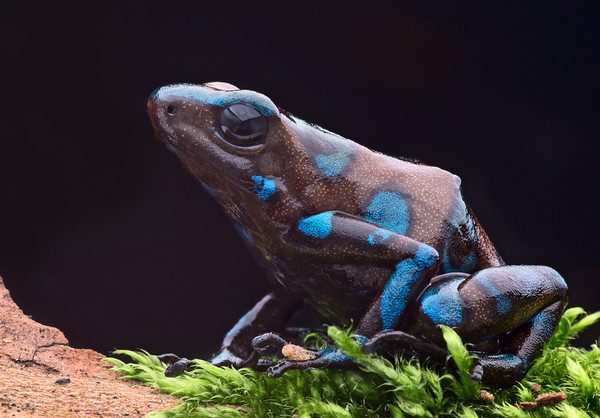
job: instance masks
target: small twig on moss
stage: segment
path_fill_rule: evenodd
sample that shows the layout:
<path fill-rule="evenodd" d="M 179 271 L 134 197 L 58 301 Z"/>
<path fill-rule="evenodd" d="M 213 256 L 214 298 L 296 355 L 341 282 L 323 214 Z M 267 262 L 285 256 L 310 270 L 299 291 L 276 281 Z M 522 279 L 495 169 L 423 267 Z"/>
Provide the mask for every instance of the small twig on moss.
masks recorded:
<path fill-rule="evenodd" d="M 539 407 L 555 405 L 565 400 L 566 400 L 567 396 L 565 392 L 557 392 L 553 393 L 549 393 L 541 394 L 536 397 L 535 401 L 522 402 L 518 405 L 524 410 L 530 410 L 534 408 Z"/>

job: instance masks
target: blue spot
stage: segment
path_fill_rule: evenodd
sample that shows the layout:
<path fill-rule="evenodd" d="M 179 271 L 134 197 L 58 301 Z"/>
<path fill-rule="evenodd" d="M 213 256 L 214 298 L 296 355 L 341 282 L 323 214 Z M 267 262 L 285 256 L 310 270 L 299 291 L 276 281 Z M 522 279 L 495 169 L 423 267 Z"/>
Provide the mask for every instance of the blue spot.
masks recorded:
<path fill-rule="evenodd" d="M 514 270 L 514 274 L 520 278 L 520 288 L 521 292 L 530 295 L 537 295 L 553 287 L 555 290 L 566 289 L 567 285 L 561 275 L 559 273 L 550 268 L 544 269 L 547 273 L 544 273 L 537 269 L 529 266 L 512 266 L 511 269 Z"/>
<path fill-rule="evenodd" d="M 342 363 L 351 359 L 351 357 L 335 347 L 329 347 L 318 351 L 318 357 L 328 361 L 331 363 Z"/>
<path fill-rule="evenodd" d="M 448 280 L 428 288 L 423 295 L 421 305 L 423 312 L 436 324 L 442 324 L 448 326 L 456 326 L 460 324 L 462 320 L 462 309 L 457 288 L 464 279 L 458 278 L 453 280 Z"/>
<path fill-rule="evenodd" d="M 368 236 L 367 240 L 370 245 L 381 244 L 391 235 L 391 232 L 385 229 L 379 228 L 378 228 Z"/>
<path fill-rule="evenodd" d="M 231 359 L 232 354 L 227 350 L 226 349 L 224 350 L 212 358 L 210 361 L 214 363 L 218 363 Z"/>
<path fill-rule="evenodd" d="M 216 192 L 210 187 L 203 183 L 200 183 L 200 187 L 213 198 L 218 198 L 218 196 Z"/>
<path fill-rule="evenodd" d="M 459 266 L 454 266 L 450 259 L 450 256 L 446 250 L 446 252 L 443 258 L 442 263 L 443 273 L 456 272 L 462 272 L 469 273 L 474 271 L 476 266 L 477 261 L 477 257 L 475 251 L 471 250 L 468 255 L 464 258 Z"/>
<path fill-rule="evenodd" d="M 234 228 L 235 230 L 242 239 L 244 241 L 251 244 L 252 240 L 250 236 L 246 230 L 239 224 L 234 224 Z"/>
<path fill-rule="evenodd" d="M 318 357 L 324 359 L 332 363 L 340 363 L 348 361 L 353 358 L 344 352 L 340 350 L 336 347 L 328 347 L 318 351 Z M 367 337 L 360 335 L 354 335 L 352 338 L 358 342 L 361 347 L 368 341 Z"/>
<path fill-rule="evenodd" d="M 418 249 L 413 259 L 418 266 L 423 269 L 431 267 L 436 260 L 438 256 L 436 251 L 431 247 L 425 244 L 419 244 Z"/>
<path fill-rule="evenodd" d="M 383 290 L 380 303 L 380 313 L 383 329 L 391 329 L 398 318 L 402 313 L 407 304 L 410 293 L 420 276 L 421 272 L 427 268 L 432 266 L 438 256 L 434 249 L 422 243 L 418 249 L 414 257 L 402 261 L 396 265 L 396 269 L 388 279 Z"/>
<path fill-rule="evenodd" d="M 510 310 L 512 306 L 512 303 L 506 294 L 499 290 L 497 288 L 487 275 L 480 273 L 478 276 L 480 283 L 487 291 L 491 297 L 495 299 L 496 305 L 496 309 L 500 315 L 506 315 Z"/>
<path fill-rule="evenodd" d="M 545 322 L 547 322 L 547 315 L 545 311 L 546 310 L 543 310 L 539 312 L 532 318 L 532 325 L 534 328 L 539 327 Z"/>
<path fill-rule="evenodd" d="M 358 342 L 361 347 L 369 340 L 367 337 L 362 335 L 357 334 L 352 336 L 353 339 Z"/>
<path fill-rule="evenodd" d="M 253 316 L 252 310 L 250 310 L 240 318 L 236 324 L 226 333 L 225 338 L 230 338 L 234 336 L 240 332 L 251 323 L 251 320 Z"/>
<path fill-rule="evenodd" d="M 210 88 L 194 85 L 177 85 L 162 87 L 152 95 L 155 100 L 162 96 L 166 97 L 172 95 L 198 101 L 202 103 L 218 106 L 227 107 L 236 104 L 245 104 L 254 108 L 260 113 L 265 116 L 269 116 L 275 114 L 277 108 L 273 102 L 264 95 L 254 92 L 245 90 L 233 91 L 218 91 Z"/>
<path fill-rule="evenodd" d="M 320 154 L 316 155 L 315 162 L 318 168 L 328 177 L 332 177 L 340 175 L 345 169 L 351 161 L 351 150 L 349 146 L 343 144 L 342 148 L 332 155 Z"/>
<path fill-rule="evenodd" d="M 409 224 L 409 208 L 404 198 L 398 192 L 383 191 L 379 191 L 373 198 L 368 206 L 364 215 L 364 219 L 381 227 L 397 233 L 403 235 L 407 232 Z"/>
<path fill-rule="evenodd" d="M 532 331 L 539 333 L 543 339 L 551 338 L 550 337 L 554 331 L 553 325 L 556 323 L 552 319 L 551 313 L 546 309 L 544 309 L 536 314 L 531 320 L 532 324 Z"/>
<path fill-rule="evenodd" d="M 334 212 L 330 210 L 329 212 L 325 212 L 305 218 L 301 219 L 298 224 L 298 229 L 307 236 L 311 236 L 317 238 L 323 238 L 327 237 L 330 233 L 332 228 L 332 219 Z"/>
<path fill-rule="evenodd" d="M 271 179 L 256 175 L 255 175 L 250 178 L 255 182 L 254 193 L 262 200 L 266 200 L 272 196 L 275 193 L 276 189 L 275 181 Z"/>
<path fill-rule="evenodd" d="M 496 361 L 503 361 L 507 363 L 509 365 L 514 368 L 521 368 L 525 365 L 527 364 L 524 360 L 517 356 L 517 355 L 509 353 L 505 353 L 503 354 L 498 354 L 494 356 Z"/>

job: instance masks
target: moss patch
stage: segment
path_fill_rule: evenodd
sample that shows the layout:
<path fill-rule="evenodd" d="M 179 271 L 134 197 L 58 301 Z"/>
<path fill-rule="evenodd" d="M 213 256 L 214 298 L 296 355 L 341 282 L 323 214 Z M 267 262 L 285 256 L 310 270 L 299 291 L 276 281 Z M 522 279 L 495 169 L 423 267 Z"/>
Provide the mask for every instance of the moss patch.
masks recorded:
<path fill-rule="evenodd" d="M 456 333 L 451 328 L 443 328 L 444 337 L 457 371 L 441 374 L 415 360 L 399 358 L 392 362 L 376 355 L 365 355 L 349 333 L 333 327 L 328 330 L 329 341 L 352 356 L 361 369 L 354 371 L 317 370 L 287 372 L 280 378 L 270 378 L 266 374 L 247 369 L 218 368 L 203 360 L 194 360 L 195 369 L 175 378 L 164 377 L 165 365 L 147 352 L 120 350 L 115 353 L 128 356 L 132 362 L 127 363 L 115 358 L 106 358 L 125 378 L 137 380 L 180 398 L 181 402 L 175 409 L 150 413 L 151 417 L 309 417 L 313 416 L 332 417 L 436 417 L 453 416 L 466 418 L 483 417 L 600 417 L 600 348 L 596 345 L 583 349 L 568 346 L 568 342 L 578 333 L 600 319 L 600 312 L 588 315 L 580 308 L 571 308 L 565 312 L 555 333 L 543 352 L 523 381 L 507 390 L 488 388 L 471 381 L 467 375 L 473 360 Z M 535 402 L 540 386 L 543 393 L 566 392 L 567 399 L 554 406 L 542 406 L 526 411 L 519 406 L 522 402 Z"/>

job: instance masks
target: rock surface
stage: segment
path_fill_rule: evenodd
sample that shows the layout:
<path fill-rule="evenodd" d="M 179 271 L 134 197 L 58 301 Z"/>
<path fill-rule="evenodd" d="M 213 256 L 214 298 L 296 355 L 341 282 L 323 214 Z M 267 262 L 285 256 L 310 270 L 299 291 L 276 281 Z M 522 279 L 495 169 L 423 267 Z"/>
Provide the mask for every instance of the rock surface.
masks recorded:
<path fill-rule="evenodd" d="M 39 324 L 24 314 L 12 300 L 0 277 L 0 416 L 31 417 L 91 417 L 142 416 L 150 411 L 171 408 L 177 403 L 176 399 L 145 386 L 122 380 L 118 374 L 110 370 L 110 365 L 102 361 L 102 355 L 92 350 L 71 348 L 61 330 Z"/>

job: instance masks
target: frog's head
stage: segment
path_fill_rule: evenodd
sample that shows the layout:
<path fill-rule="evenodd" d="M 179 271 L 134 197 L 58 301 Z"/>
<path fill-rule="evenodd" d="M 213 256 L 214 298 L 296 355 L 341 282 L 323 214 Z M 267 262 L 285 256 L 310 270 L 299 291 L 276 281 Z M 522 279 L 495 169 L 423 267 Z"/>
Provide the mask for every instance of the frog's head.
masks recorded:
<path fill-rule="evenodd" d="M 277 158 L 265 158 L 265 155 L 272 154 L 277 146 L 275 138 L 280 136 L 282 128 L 280 119 L 282 115 L 277 107 L 268 97 L 254 91 L 242 90 L 228 83 L 214 82 L 201 85 L 180 84 L 161 87 L 153 92 L 148 101 L 148 110 L 157 138 L 177 155 L 191 174 L 199 181 L 220 194 L 231 195 L 234 190 L 241 192 L 252 188 L 252 176 L 260 171 L 264 171 L 264 166 Z"/>
<path fill-rule="evenodd" d="M 281 216 L 291 216 L 294 198 L 299 201 L 298 196 L 314 195 L 316 200 L 323 201 L 329 194 L 323 193 L 322 182 L 331 186 L 344 177 L 359 149 L 358 145 L 330 132 L 296 118 L 281 110 L 266 96 L 250 90 L 241 90 L 231 84 L 215 82 L 201 85 L 180 84 L 163 87 L 154 91 L 148 100 L 148 110 L 157 138 L 176 154 L 193 177 L 209 189 L 231 215 L 240 220 L 244 213 L 251 214 L 254 220 L 261 213 L 269 221 L 273 220 L 264 209 L 273 207 L 285 199 L 284 209 L 277 211 Z"/>

